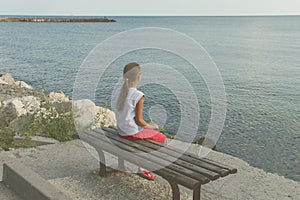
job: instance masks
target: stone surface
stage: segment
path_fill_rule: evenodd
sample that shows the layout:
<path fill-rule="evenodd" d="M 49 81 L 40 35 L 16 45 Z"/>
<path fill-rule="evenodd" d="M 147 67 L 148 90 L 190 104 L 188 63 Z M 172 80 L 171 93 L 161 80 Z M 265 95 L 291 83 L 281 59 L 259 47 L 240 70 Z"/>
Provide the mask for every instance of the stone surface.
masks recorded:
<path fill-rule="evenodd" d="M 38 110 L 40 108 L 40 104 L 41 104 L 39 99 L 37 97 L 33 96 L 25 96 L 19 99 L 21 100 L 21 101 L 24 105 L 24 109 L 28 110 L 27 111 L 27 112 L 32 113 L 34 111 Z"/>
<path fill-rule="evenodd" d="M 95 108 L 95 104 L 90 100 L 85 99 L 83 100 L 75 100 L 72 102 L 73 108 L 74 118 L 77 130 L 81 130 L 91 126 L 94 121 L 95 115 L 96 117 Z"/>
<path fill-rule="evenodd" d="M 116 127 L 117 125 L 116 119 L 115 117 L 115 113 L 112 111 L 106 108 L 101 107 L 97 106 L 95 108 L 96 118 L 96 122 L 95 126 L 98 127 L 102 127 L 100 126 L 107 127 Z"/>
<path fill-rule="evenodd" d="M 3 84 L 14 85 L 18 86 L 22 88 L 26 88 L 31 90 L 34 88 L 26 83 L 27 82 L 21 81 L 15 81 L 13 77 L 12 78 L 11 74 L 7 73 L 7 74 L 1 76 L 0 79 L 0 84 Z"/>
<path fill-rule="evenodd" d="M 2 107 L 3 117 L 4 117 L 6 121 L 11 122 L 15 119 L 23 115 L 26 115 L 27 113 L 31 114 L 35 111 L 39 109 L 40 103 L 38 99 L 36 97 L 32 96 L 27 96 L 23 97 L 18 97 L 3 101 L 3 109 Z"/>
<path fill-rule="evenodd" d="M 49 101 L 52 102 L 68 102 L 69 100 L 69 98 L 62 92 L 50 92 L 48 96 L 49 96 Z"/>
<path fill-rule="evenodd" d="M 20 197 L 13 191 L 9 188 L 2 182 L 0 180 L 0 199 L 3 200 L 24 200 Z"/>
<path fill-rule="evenodd" d="M 0 78 L 0 84 L 9 84 L 3 80 Z"/>
<path fill-rule="evenodd" d="M 25 140 L 27 138 L 24 136 L 15 135 L 13 138 L 14 141 L 21 140 Z"/>
<path fill-rule="evenodd" d="M 26 110 L 23 108 L 23 104 L 18 98 L 14 98 L 3 102 L 4 106 L 3 104 L 2 114 L 3 113 L 4 120 L 10 123 L 12 121 L 18 117 L 22 115 L 26 114 Z"/>
<path fill-rule="evenodd" d="M 72 111 L 72 102 L 70 101 L 66 101 L 68 102 L 53 102 L 51 103 L 52 105 L 60 115 L 62 113 L 67 113 Z"/>
<path fill-rule="evenodd" d="M 37 146 L 51 144 L 58 144 L 59 142 L 59 141 L 52 138 L 45 137 L 41 136 L 33 136 L 30 138 L 26 138 L 25 136 L 21 136 L 17 135 L 13 137 L 14 143 L 15 145 L 22 144 L 26 144 L 30 146 Z"/>
<path fill-rule="evenodd" d="M 30 96 L 36 96 L 41 95 L 41 92 L 37 90 L 27 89 L 29 88 L 23 88 L 16 85 L 0 84 L 0 99 L 1 103 L 3 101 L 17 97 Z"/>
<path fill-rule="evenodd" d="M 45 137 L 39 136 L 33 136 L 32 138 L 31 136 L 31 141 L 35 143 L 36 145 L 40 145 L 53 144 L 58 144 L 59 142 L 59 141 L 52 138 Z"/>
<path fill-rule="evenodd" d="M 26 83 L 27 82 L 21 81 L 17 81 L 14 83 L 18 86 L 22 87 L 23 88 L 32 89 L 34 88 Z"/>
<path fill-rule="evenodd" d="M 74 100 L 72 106 L 73 104 L 73 107 L 74 117 L 77 129 L 79 130 L 91 127 L 99 127 L 103 126 L 105 127 L 112 126 L 116 126 L 116 122 L 115 115 L 113 112 L 108 109 L 97 106 L 90 100 L 85 99 L 83 100 Z"/>
<path fill-rule="evenodd" d="M 31 200 L 35 199 L 40 200 L 68 200 L 69 198 L 43 178 L 39 175 L 26 166 L 19 162 L 19 161 L 15 159 L 5 163 L 3 167 L 3 182 L 10 188 L 18 194 L 22 199 L 27 200 Z"/>
<path fill-rule="evenodd" d="M 124 199 L 122 195 L 126 192 L 127 200 L 146 199 L 159 199 L 163 194 L 167 199 L 171 199 L 169 192 L 171 187 L 162 179 L 158 176 L 154 182 L 145 180 L 133 174 L 120 173 L 106 178 L 102 178 L 98 176 L 99 163 L 99 159 L 93 148 L 87 146 L 79 140 L 50 145 L 41 146 L 36 148 L 22 149 L 18 149 L 13 151 L 0 153 L 0 181 L 2 176 L 2 162 L 17 159 L 25 165 L 29 167 L 63 192 L 74 199 L 80 200 L 117 199 Z M 237 174 L 224 177 L 202 186 L 202 200 L 221 200 L 242 199 L 257 200 L 272 200 L 276 199 L 285 200 L 297 200 L 300 195 L 300 183 L 274 174 L 268 173 L 260 169 L 251 166 L 242 160 L 219 152 L 208 150 L 208 157 L 219 162 L 230 165 L 238 169 Z M 198 155 L 201 150 L 199 145 L 184 144 L 178 141 L 173 145 L 180 146 L 186 146 L 191 153 Z M 105 153 L 107 161 L 110 166 L 116 166 L 116 158 Z M 191 195 L 190 190 L 186 190 L 181 187 L 187 194 Z M 168 143 L 176 140 L 167 140 Z M 125 162 L 128 168 L 129 163 Z M 191 199 L 190 195 L 187 199 Z"/>
<path fill-rule="evenodd" d="M 0 79 L 1 79 L 8 84 L 11 85 L 15 84 L 15 80 L 14 79 L 11 75 L 11 74 L 8 73 L 0 77 Z"/>

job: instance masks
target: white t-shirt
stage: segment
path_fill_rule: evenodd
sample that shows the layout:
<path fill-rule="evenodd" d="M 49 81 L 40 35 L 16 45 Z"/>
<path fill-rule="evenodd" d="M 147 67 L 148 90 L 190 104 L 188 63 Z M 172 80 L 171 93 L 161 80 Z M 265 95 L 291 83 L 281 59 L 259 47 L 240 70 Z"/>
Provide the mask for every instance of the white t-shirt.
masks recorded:
<path fill-rule="evenodd" d="M 140 127 L 136 124 L 135 119 L 135 111 L 136 105 L 140 99 L 144 96 L 144 93 L 143 93 L 135 88 L 130 88 L 128 92 L 128 94 L 126 100 L 125 100 L 123 109 L 120 111 L 116 111 L 116 114 L 117 124 L 120 131 L 119 134 L 123 136 L 126 136 L 133 135 L 141 131 Z"/>

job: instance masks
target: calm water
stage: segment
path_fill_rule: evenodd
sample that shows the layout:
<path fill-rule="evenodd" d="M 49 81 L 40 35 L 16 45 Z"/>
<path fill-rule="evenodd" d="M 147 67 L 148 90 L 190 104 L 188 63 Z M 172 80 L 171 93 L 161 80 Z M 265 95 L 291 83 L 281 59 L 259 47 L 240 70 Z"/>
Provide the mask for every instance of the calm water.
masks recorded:
<path fill-rule="evenodd" d="M 300 181 L 300 52 L 300 17 L 114 17 L 118 23 L 0 23 L 0 73 L 10 72 L 15 78 L 23 80 L 38 88 L 45 88 L 51 91 L 64 91 L 71 96 L 76 73 L 83 60 L 96 45 L 112 35 L 132 28 L 145 27 L 159 27 L 170 28 L 184 33 L 193 38 L 207 50 L 217 65 L 221 73 L 225 84 L 228 103 L 225 125 L 221 136 L 217 144 L 217 150 L 239 157 L 256 167 Z M 118 79 L 120 67 L 129 60 L 135 60 L 143 63 L 154 61 L 181 67 L 187 65 L 182 60 L 167 53 L 151 50 L 141 50 L 124 56 L 115 61 L 107 72 L 107 79 L 102 81 L 106 84 L 97 89 L 98 104 L 105 105 L 111 94 L 111 85 Z M 207 129 L 210 112 L 210 102 L 208 93 L 204 83 L 199 79 L 201 87 L 195 87 L 201 110 L 201 119 L 198 134 L 203 135 Z M 158 94 L 162 102 L 174 103 L 176 100 L 166 88 L 145 87 L 141 88 L 149 96 Z M 172 114 L 166 126 L 171 132 L 175 125 L 170 122 L 176 120 L 176 115 L 180 110 L 166 104 Z M 146 108 L 155 103 L 150 97 Z M 193 72 L 183 72 L 187 75 L 193 77 Z"/>

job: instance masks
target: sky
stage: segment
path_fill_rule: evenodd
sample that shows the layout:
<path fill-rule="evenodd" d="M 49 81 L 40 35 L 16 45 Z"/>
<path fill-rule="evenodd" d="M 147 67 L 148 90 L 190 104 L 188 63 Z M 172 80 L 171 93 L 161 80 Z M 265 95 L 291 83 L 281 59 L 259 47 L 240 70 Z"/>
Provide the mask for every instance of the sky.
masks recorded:
<path fill-rule="evenodd" d="M 0 15 L 94 15 L 107 16 L 130 15 L 300 15 L 300 0 L 0 0 Z"/>

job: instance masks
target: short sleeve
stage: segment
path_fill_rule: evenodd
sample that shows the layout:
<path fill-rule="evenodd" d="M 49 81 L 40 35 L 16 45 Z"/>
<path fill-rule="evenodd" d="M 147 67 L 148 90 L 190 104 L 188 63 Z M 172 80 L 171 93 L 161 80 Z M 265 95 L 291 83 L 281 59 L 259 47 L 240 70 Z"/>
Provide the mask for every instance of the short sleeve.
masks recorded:
<path fill-rule="evenodd" d="M 133 102 L 135 108 L 136 105 L 139 101 L 144 95 L 144 93 L 138 90 L 137 89 L 133 97 Z"/>

